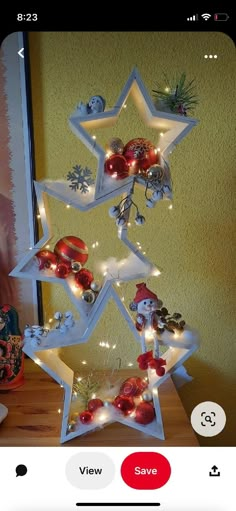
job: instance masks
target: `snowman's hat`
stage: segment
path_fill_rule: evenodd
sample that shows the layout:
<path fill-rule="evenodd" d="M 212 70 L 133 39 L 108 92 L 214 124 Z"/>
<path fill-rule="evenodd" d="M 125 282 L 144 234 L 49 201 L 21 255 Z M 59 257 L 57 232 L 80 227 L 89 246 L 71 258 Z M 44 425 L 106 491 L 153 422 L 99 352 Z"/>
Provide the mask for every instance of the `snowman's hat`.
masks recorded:
<path fill-rule="evenodd" d="M 138 303 L 146 299 L 149 299 L 158 300 L 158 299 L 157 295 L 147 288 L 145 283 L 136 284 L 137 290 L 135 297 L 133 301 L 136 303 Z"/>

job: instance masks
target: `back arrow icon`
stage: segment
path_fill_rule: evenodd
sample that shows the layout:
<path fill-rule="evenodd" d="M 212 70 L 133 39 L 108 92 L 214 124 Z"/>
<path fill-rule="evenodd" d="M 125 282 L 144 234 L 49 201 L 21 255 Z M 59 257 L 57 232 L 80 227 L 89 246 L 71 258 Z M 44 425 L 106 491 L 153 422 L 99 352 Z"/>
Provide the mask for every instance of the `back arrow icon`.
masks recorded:
<path fill-rule="evenodd" d="M 22 48 L 18 51 L 19 56 L 22 58 L 24 58 L 23 51 L 24 53 L 24 47 Z"/>

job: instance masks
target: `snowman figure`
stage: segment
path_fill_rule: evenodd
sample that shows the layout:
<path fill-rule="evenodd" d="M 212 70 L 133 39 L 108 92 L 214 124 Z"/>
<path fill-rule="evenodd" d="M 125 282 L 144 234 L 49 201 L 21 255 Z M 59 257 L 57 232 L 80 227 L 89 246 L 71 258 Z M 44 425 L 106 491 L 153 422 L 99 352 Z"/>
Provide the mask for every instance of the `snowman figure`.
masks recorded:
<path fill-rule="evenodd" d="M 82 102 L 79 103 L 77 107 L 77 113 L 78 113 L 81 118 L 90 114 L 95 114 L 103 112 L 105 109 L 105 104 L 106 104 L 105 100 L 102 96 L 96 95 L 97 96 L 92 96 L 89 100 L 87 104 L 85 104 Z"/>
<path fill-rule="evenodd" d="M 137 330 L 141 333 L 142 354 L 137 359 L 140 369 L 146 369 L 150 368 L 155 369 L 158 376 L 162 376 L 165 374 L 165 370 L 162 366 L 166 364 L 166 361 L 159 357 L 159 345 L 157 332 L 163 332 L 163 325 L 157 312 L 162 306 L 162 301 L 158 299 L 157 295 L 147 288 L 145 283 L 136 284 L 137 290 L 134 300 L 130 306 L 131 310 L 136 310 L 137 313 L 135 325 Z M 153 351 L 147 351 L 147 342 L 151 340 L 153 341 Z"/>

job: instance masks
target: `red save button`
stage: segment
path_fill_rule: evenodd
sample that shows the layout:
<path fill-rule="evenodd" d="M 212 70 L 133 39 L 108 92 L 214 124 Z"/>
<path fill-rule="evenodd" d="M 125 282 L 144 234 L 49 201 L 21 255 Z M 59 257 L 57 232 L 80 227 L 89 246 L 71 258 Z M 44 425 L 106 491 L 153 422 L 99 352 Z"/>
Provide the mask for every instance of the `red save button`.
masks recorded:
<path fill-rule="evenodd" d="M 165 485 L 169 479 L 171 474 L 171 468 L 168 460 L 161 454 L 153 452 L 137 452 L 126 457 L 121 466 L 121 475 L 125 483 L 132 488 L 137 489 L 145 490 L 158 489 Z"/>

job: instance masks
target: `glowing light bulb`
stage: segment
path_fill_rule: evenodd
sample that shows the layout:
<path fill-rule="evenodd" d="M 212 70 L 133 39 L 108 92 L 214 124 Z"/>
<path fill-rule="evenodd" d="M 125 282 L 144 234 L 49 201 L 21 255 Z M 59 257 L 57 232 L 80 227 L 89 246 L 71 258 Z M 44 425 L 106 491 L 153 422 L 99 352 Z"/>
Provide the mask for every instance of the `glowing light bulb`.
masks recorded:
<path fill-rule="evenodd" d="M 96 140 L 96 136 L 94 134 L 92 137 L 93 140 Z"/>
<path fill-rule="evenodd" d="M 127 104 L 124 104 L 123 107 L 125 110 L 127 108 Z"/>
<path fill-rule="evenodd" d="M 132 367 L 133 365 L 134 364 L 130 362 L 129 364 L 128 362 L 128 367 Z"/>
<path fill-rule="evenodd" d="M 157 269 L 155 269 L 152 274 L 154 276 L 158 276 L 162 273 Z"/>
<path fill-rule="evenodd" d="M 61 409 L 59 408 L 58 410 L 58 414 L 61 414 Z"/>
<path fill-rule="evenodd" d="M 82 362 L 83 365 L 87 365 L 87 363 L 84 359 Z"/>
<path fill-rule="evenodd" d="M 168 206 L 168 209 L 171 210 L 173 209 L 173 205 L 172 204 Z"/>
<path fill-rule="evenodd" d="M 169 87 L 165 87 L 165 92 L 168 92 L 166 93 L 170 92 L 170 88 Z"/>
<path fill-rule="evenodd" d="M 46 244 L 46 249 L 49 249 L 50 247 L 49 243 L 47 246 Z"/>
<path fill-rule="evenodd" d="M 82 379 L 82 377 L 77 377 L 77 382 L 80 382 Z"/>
<path fill-rule="evenodd" d="M 70 207 L 69 203 L 68 205 L 67 203 L 66 208 L 69 209 Z"/>
<path fill-rule="evenodd" d="M 40 214 L 37 214 L 37 218 L 40 219 L 41 218 Z"/>
<path fill-rule="evenodd" d="M 160 132 L 160 136 L 163 137 L 164 135 L 164 133 L 162 132 Z"/>

